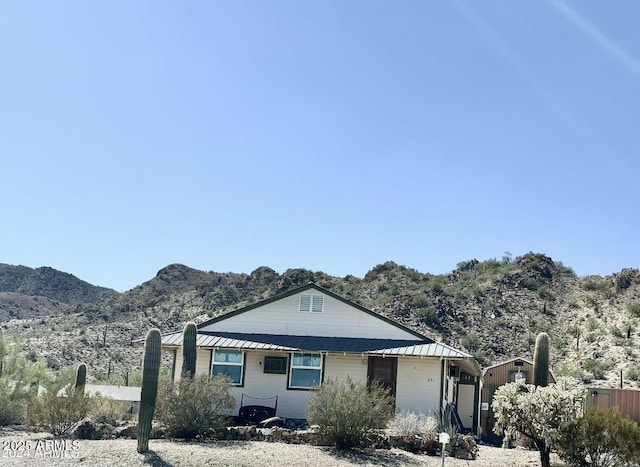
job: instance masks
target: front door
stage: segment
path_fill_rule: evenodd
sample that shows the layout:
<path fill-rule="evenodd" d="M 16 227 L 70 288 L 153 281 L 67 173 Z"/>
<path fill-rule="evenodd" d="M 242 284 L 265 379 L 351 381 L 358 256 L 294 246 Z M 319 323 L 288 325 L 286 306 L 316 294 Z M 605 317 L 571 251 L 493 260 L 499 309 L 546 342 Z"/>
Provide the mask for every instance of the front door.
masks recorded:
<path fill-rule="evenodd" d="M 458 383 L 458 390 L 456 406 L 459 416 L 464 427 L 472 429 L 475 431 L 473 420 L 474 416 L 474 407 L 475 385 L 469 384 L 462 384 Z"/>
<path fill-rule="evenodd" d="M 397 362 L 397 357 L 376 357 L 370 356 L 368 359 L 368 370 L 367 379 L 369 383 L 376 381 L 384 387 L 388 388 L 395 398 L 396 390 Z"/>

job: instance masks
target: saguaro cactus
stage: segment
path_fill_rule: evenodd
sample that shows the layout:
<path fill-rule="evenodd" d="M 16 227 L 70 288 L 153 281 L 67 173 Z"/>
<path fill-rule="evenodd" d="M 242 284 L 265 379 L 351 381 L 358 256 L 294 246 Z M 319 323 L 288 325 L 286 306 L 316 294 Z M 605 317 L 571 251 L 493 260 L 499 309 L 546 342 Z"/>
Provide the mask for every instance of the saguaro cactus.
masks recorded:
<path fill-rule="evenodd" d="M 183 338 L 182 351 L 183 355 L 182 370 L 182 377 L 186 377 L 193 378 L 196 370 L 196 348 L 197 328 L 195 322 L 186 322 L 183 332 Z"/>
<path fill-rule="evenodd" d="M 533 366 L 534 378 L 533 383 L 537 386 L 548 386 L 549 380 L 549 338 L 547 334 L 543 332 L 537 335 L 534 353 L 534 368 Z"/>
<path fill-rule="evenodd" d="M 137 451 L 141 453 L 148 451 L 148 445 L 157 396 L 159 371 L 161 358 L 161 335 L 159 330 L 155 328 L 148 332 L 145 340 L 143 368 L 143 375 L 140 406 L 138 420 Z"/>
<path fill-rule="evenodd" d="M 85 388 L 86 380 L 86 373 L 87 371 L 85 363 L 80 363 L 77 368 L 75 382 L 74 395 L 78 395 L 83 396 Z"/>

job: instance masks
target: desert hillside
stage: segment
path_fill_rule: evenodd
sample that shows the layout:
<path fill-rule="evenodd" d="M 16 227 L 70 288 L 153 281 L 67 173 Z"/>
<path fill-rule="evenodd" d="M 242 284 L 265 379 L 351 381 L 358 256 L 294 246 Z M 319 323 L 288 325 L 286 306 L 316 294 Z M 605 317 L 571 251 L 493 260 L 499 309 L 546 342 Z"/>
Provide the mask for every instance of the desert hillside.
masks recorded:
<path fill-rule="evenodd" d="M 0 265 L 0 321 L 5 334 L 21 337 L 30 358 L 44 357 L 51 368 L 57 371 L 80 362 L 87 362 L 91 379 L 102 378 L 109 372 L 113 381 L 140 367 L 140 349 L 133 341 L 142 337 L 148 328 L 156 325 L 164 332 L 179 330 L 187 320 L 201 321 L 286 291 L 311 281 L 377 312 L 400 321 L 434 338 L 472 353 L 483 366 L 517 356 L 531 358 L 536 334 L 544 330 L 550 335 L 553 370 L 558 374 L 573 374 L 592 384 L 619 387 L 621 373 L 626 387 L 637 387 L 640 380 L 640 271 L 626 268 L 610 276 L 577 277 L 572 269 L 542 254 L 530 253 L 520 257 L 460 262 L 450 274 L 434 275 L 390 262 L 375 266 L 362 278 L 349 275 L 341 278 L 303 269 L 290 269 L 281 274 L 267 267 L 261 267 L 249 274 L 206 272 L 178 264 L 169 265 L 158 272 L 154 278 L 124 293 L 93 286 L 69 274 L 46 268 L 31 269 L 23 266 Z"/>

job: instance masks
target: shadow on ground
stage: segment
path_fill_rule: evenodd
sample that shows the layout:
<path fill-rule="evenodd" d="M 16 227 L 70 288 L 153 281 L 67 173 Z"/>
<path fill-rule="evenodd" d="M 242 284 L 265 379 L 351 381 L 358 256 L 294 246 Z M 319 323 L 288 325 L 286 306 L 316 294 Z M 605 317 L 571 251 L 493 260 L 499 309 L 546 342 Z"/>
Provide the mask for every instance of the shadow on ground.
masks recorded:
<path fill-rule="evenodd" d="M 155 467 L 172 467 L 172 464 L 165 461 L 153 450 L 150 450 L 143 453 L 144 457 L 143 463 Z"/>
<path fill-rule="evenodd" d="M 421 462 L 402 452 L 386 450 L 362 450 L 358 449 L 348 450 L 340 450 L 333 448 L 327 448 L 326 453 L 336 459 L 349 462 L 355 465 L 388 466 L 418 466 L 423 465 Z"/>

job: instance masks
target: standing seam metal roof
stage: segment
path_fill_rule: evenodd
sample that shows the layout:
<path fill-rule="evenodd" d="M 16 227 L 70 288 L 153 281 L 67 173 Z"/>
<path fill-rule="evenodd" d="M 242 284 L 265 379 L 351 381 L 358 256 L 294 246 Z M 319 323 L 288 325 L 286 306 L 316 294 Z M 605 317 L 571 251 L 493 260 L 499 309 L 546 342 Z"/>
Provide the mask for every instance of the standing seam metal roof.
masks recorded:
<path fill-rule="evenodd" d="M 429 357 L 448 358 L 473 358 L 472 356 L 444 344 L 429 340 L 410 340 L 355 338 L 308 336 L 280 335 L 240 333 L 214 333 L 198 332 L 196 345 L 200 347 L 225 348 L 271 351 L 319 351 L 341 353 L 365 353 L 381 355 Z M 162 336 L 162 346 L 182 346 L 182 331 Z"/>

